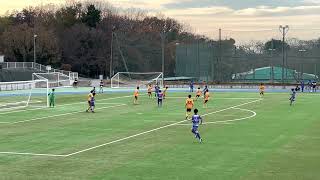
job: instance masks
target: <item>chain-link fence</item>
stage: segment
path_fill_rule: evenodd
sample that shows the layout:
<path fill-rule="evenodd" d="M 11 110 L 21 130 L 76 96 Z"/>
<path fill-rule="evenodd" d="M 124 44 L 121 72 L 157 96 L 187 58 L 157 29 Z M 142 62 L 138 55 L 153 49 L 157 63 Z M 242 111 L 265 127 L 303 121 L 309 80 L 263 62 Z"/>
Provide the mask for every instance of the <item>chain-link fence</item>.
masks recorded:
<path fill-rule="evenodd" d="M 282 33 L 283 28 L 278 30 L 269 30 L 249 32 L 237 31 L 222 31 L 221 38 L 213 41 L 203 40 L 181 43 L 176 46 L 176 76 L 182 76 L 193 77 L 201 81 L 214 82 L 254 82 L 277 83 L 295 83 L 304 80 L 318 81 L 320 73 L 320 40 L 315 31 L 310 31 L 308 36 L 305 31 L 299 30 L 290 30 L 286 29 L 285 33 Z"/>

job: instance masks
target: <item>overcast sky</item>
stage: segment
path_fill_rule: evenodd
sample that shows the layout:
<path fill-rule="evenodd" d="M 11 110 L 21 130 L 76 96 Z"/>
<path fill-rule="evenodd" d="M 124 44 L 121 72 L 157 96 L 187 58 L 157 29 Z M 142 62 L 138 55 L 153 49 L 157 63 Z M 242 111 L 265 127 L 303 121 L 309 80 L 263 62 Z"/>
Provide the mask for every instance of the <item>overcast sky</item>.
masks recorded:
<path fill-rule="evenodd" d="M 311 39 L 314 37 L 320 37 L 320 0 L 108 0 L 115 6 L 125 8 L 140 8 L 146 10 L 150 13 L 161 13 L 167 16 L 175 18 L 182 22 L 191 26 L 193 31 L 210 37 L 217 38 L 219 28 L 223 28 L 223 38 L 234 37 L 239 41 L 258 40 L 263 40 L 280 37 L 280 33 L 278 27 L 282 24 L 290 26 L 289 37 L 296 37 L 302 39 Z M 65 0 L 52 0 L 48 1 L 44 0 L 0 0 L 0 14 L 8 10 L 19 9 L 29 5 L 35 5 L 41 3 L 61 3 Z"/>

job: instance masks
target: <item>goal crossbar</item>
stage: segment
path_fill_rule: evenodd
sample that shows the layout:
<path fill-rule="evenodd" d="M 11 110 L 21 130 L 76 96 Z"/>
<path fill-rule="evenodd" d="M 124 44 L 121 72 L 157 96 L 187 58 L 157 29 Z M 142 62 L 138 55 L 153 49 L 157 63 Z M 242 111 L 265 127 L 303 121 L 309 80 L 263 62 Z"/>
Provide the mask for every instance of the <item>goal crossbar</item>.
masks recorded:
<path fill-rule="evenodd" d="M 161 72 L 117 72 L 111 79 L 111 88 L 130 88 L 138 86 L 145 86 L 148 84 L 157 84 L 161 86 L 163 85 L 162 79 L 163 75 L 163 73 Z"/>

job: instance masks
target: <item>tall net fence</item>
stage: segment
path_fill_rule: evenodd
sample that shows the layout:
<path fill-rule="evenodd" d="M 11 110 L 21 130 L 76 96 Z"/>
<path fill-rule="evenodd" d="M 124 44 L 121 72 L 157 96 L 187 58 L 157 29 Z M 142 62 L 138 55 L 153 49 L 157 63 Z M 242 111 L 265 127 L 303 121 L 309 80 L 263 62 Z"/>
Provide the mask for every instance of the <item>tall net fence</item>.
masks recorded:
<path fill-rule="evenodd" d="M 78 79 L 79 77 L 77 72 L 66 71 L 52 68 L 50 66 L 50 70 L 47 69 L 47 66 L 42 65 L 37 63 L 29 62 L 0 62 L 0 81 L 6 82 L 15 81 L 20 81 L 20 79 L 27 80 L 31 80 L 31 77 L 32 73 L 59 73 L 65 75 L 63 76 L 68 76 L 69 79 L 72 80 Z M 21 75 L 23 76 L 25 77 L 21 77 Z"/>
<path fill-rule="evenodd" d="M 33 80 L 37 79 L 44 80 L 48 80 L 48 84 L 49 88 L 66 87 L 71 87 L 73 81 L 70 80 L 69 76 L 66 75 L 61 73 L 56 72 L 54 73 L 33 73 Z"/>
<path fill-rule="evenodd" d="M 221 30 L 221 37 L 218 30 L 215 36 L 215 41 L 192 41 L 180 43 L 176 46 L 176 76 L 185 76 L 192 77 L 201 81 L 214 82 L 246 82 L 283 83 L 296 83 L 303 80 L 318 81 L 320 73 L 320 30 L 303 30 L 283 27 L 283 28 L 269 30 L 249 31 Z"/>

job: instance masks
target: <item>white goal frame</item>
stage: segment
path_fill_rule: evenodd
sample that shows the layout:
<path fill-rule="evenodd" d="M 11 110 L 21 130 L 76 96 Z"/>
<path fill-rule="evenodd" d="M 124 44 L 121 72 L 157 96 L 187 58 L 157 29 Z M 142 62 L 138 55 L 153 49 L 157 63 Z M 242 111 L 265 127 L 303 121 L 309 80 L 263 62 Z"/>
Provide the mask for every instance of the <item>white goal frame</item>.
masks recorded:
<path fill-rule="evenodd" d="M 120 75 L 123 74 L 130 76 L 130 74 L 135 75 L 145 75 L 160 74 L 155 78 L 149 80 L 156 81 L 159 86 L 162 87 L 163 85 L 163 73 L 161 72 L 117 72 L 111 79 L 111 88 L 120 88 Z M 127 87 L 123 87 L 126 88 L 131 88 L 142 84 L 136 84 L 135 86 Z"/>
<path fill-rule="evenodd" d="M 40 89 L 41 88 L 45 89 L 46 95 L 45 93 L 46 98 L 45 107 L 49 107 L 49 101 L 48 97 L 49 91 L 49 83 L 47 79 L 36 79 L 38 80 L 26 81 L 22 81 L 4 82 L 0 82 L 0 92 L 13 92 L 14 95 L 14 91 L 28 91 L 24 93 L 24 94 L 28 94 L 27 97 L 26 101 L 21 101 L 13 103 L 7 103 L 7 105 L 15 105 L 22 104 L 22 105 L 11 108 L 4 108 L 4 110 L 16 109 L 28 107 L 30 102 L 33 91 L 34 90 L 38 88 Z M 42 87 L 37 87 L 37 83 L 42 83 Z"/>

